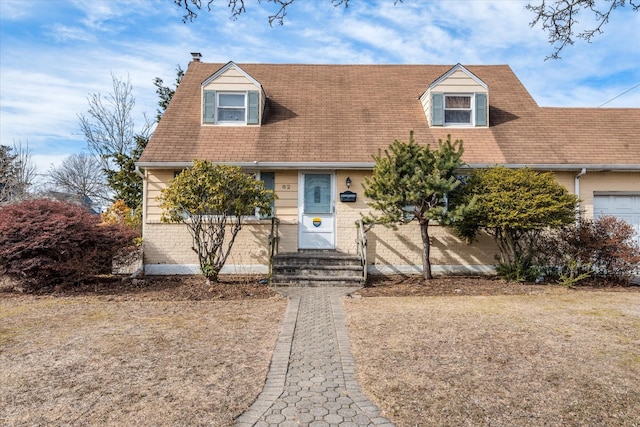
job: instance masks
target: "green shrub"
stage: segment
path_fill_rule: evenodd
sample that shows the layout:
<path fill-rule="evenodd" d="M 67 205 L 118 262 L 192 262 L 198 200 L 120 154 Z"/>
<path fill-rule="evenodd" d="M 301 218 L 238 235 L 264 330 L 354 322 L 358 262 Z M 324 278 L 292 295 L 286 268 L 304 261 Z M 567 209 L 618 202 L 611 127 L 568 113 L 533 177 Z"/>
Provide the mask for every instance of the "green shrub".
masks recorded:
<path fill-rule="evenodd" d="M 538 279 L 541 272 L 539 247 L 544 236 L 551 230 L 575 222 L 576 214 L 577 196 L 568 193 L 567 189 L 558 183 L 554 174 L 525 168 L 521 169 L 510 169 L 502 166 L 476 170 L 468 179 L 466 184 L 450 196 L 454 205 L 462 202 L 470 205 L 461 220 L 454 222 L 454 228 L 459 235 L 469 241 L 473 240 L 479 232 L 483 231 L 492 236 L 499 249 L 497 271 L 500 276 L 511 281 L 529 281 Z"/>

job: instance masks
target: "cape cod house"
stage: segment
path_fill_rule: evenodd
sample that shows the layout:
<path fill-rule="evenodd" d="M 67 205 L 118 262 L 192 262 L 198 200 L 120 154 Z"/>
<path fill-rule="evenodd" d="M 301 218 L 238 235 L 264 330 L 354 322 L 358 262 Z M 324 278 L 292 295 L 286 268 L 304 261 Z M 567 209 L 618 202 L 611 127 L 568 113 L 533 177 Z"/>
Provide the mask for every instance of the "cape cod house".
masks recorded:
<path fill-rule="evenodd" d="M 356 254 L 358 233 L 355 223 L 368 206 L 361 185 L 374 166 L 372 155 L 388 147 L 396 139 L 407 141 L 411 130 L 418 144 L 434 144 L 450 135 L 465 142 L 463 159 L 470 169 L 502 164 L 513 169 L 525 167 L 554 172 L 558 181 L 580 197 L 584 215 L 615 214 L 640 229 L 640 109 L 553 108 L 539 107 L 508 65 L 321 65 L 205 63 L 194 53 L 194 58 L 137 166 L 144 175 L 144 259 L 146 274 L 183 274 L 199 272 L 196 255 L 191 248 L 191 237 L 183 225 L 161 223 L 157 196 L 178 171 L 191 165 L 194 158 L 239 166 L 257 175 L 278 194 L 273 215 L 278 219 L 279 251 L 295 253 L 303 249 L 324 249 Z M 368 267 L 370 272 L 419 272 L 421 240 L 417 225 L 413 224 L 393 230 L 378 226 L 368 232 Z M 488 237 L 468 246 L 443 227 L 433 226 L 431 260 L 435 271 L 459 271 L 478 272 L 490 270 L 496 249 Z M 251 217 L 239 235 L 223 273 L 267 273 L 271 221 Z"/>

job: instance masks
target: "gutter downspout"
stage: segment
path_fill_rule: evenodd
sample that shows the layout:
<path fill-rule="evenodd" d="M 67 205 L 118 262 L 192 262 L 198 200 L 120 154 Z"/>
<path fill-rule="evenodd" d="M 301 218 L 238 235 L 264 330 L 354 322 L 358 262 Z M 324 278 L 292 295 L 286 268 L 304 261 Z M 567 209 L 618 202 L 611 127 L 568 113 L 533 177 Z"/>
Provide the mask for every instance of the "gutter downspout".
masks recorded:
<path fill-rule="evenodd" d="M 145 243 L 144 239 L 146 235 L 146 216 L 147 206 L 146 199 L 147 189 L 146 172 L 142 172 L 142 171 L 138 165 L 135 165 L 134 173 L 142 178 L 143 189 L 142 206 L 142 249 L 143 253 L 142 258 L 142 266 L 141 271 L 144 275 L 145 259 Z"/>
<path fill-rule="evenodd" d="M 145 233 L 146 211 L 146 192 L 147 188 L 146 181 L 146 172 L 143 172 L 138 165 L 135 165 L 134 173 L 140 177 L 141 177 L 143 186 L 142 206 L 142 236 L 144 237 Z"/>
<path fill-rule="evenodd" d="M 579 200 L 580 196 L 580 178 L 586 174 L 587 170 L 587 169 L 583 167 L 579 173 L 575 176 L 574 181 L 574 193 L 578 198 Z M 578 202 L 577 211 L 577 219 L 579 223 L 579 221 L 581 216 L 580 209 L 580 202 Z"/>

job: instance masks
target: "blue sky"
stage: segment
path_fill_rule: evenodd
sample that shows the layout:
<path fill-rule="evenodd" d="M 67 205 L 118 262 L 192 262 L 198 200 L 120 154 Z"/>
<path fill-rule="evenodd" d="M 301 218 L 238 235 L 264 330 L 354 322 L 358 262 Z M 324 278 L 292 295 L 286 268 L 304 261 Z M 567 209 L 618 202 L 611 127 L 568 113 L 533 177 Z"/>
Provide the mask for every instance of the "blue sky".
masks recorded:
<path fill-rule="evenodd" d="M 28 143 L 40 172 L 46 172 L 50 164 L 58 164 L 65 156 L 86 150 L 86 143 L 79 133 L 78 114 L 87 112 L 87 95 L 94 93 L 108 94 L 111 90 L 111 75 L 131 79 L 136 100 L 135 122 L 142 127 L 144 111 L 153 118 L 157 107 L 157 97 L 152 81 L 157 75 L 167 83 L 174 81 L 176 65 L 186 67 L 191 58 L 190 52 L 202 52 L 204 62 L 321 63 L 359 64 L 509 64 L 540 106 L 597 107 L 640 83 L 640 14 L 628 8 L 616 10 L 604 33 L 589 44 L 580 41 L 566 48 L 560 60 L 544 60 L 552 51 L 543 30 L 528 26 L 533 16 L 525 8 L 526 0 L 406 0 L 394 7 L 393 0 L 351 0 L 349 8 L 333 7 L 330 0 L 297 0 L 289 9 L 284 26 L 269 26 L 267 17 L 275 12 L 272 4 L 248 0 L 246 14 L 234 21 L 230 19 L 225 0 L 217 0 L 212 13 L 203 13 L 192 23 L 182 23 L 182 12 L 169 0 L 118 1 L 114 0 L 0 0 L 0 144 Z M 608 103 L 606 107 L 640 107 L 640 86 Z M 587 26 L 592 18 L 584 14 L 580 21 Z"/>

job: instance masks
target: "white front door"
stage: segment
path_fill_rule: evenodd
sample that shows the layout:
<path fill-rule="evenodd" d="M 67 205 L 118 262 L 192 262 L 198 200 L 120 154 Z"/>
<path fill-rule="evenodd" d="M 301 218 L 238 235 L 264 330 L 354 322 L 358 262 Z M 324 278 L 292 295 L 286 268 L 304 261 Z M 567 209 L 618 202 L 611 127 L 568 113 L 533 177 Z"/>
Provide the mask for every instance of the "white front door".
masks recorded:
<path fill-rule="evenodd" d="M 318 172 L 301 172 L 299 179 L 299 245 L 299 249 L 335 249 L 335 177 L 334 173 Z"/>

